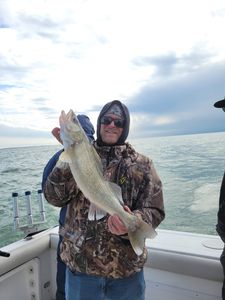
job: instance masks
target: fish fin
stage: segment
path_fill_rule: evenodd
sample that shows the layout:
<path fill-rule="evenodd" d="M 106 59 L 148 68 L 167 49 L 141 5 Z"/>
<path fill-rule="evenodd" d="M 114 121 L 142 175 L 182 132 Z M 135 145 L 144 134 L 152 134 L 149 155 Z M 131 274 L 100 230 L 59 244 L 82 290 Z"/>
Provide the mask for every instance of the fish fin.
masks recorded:
<path fill-rule="evenodd" d="M 66 149 L 66 150 L 74 144 L 74 141 L 73 140 L 66 131 L 61 128 L 60 131 L 60 137 L 63 143 L 64 149 Z"/>
<path fill-rule="evenodd" d="M 99 173 L 99 174 L 103 175 L 103 168 L 102 164 L 101 159 L 97 152 L 91 143 L 90 142 L 90 147 L 92 150 L 93 155 L 95 160 L 97 169 Z"/>
<path fill-rule="evenodd" d="M 92 221 L 101 219 L 106 216 L 107 213 L 101 209 L 96 206 L 95 204 L 91 203 L 89 209 L 88 215 L 88 219 Z"/>
<path fill-rule="evenodd" d="M 60 169 L 66 169 L 68 167 L 68 163 L 64 162 L 60 160 L 58 160 L 55 166 L 56 167 Z"/>
<path fill-rule="evenodd" d="M 142 220 L 140 220 L 140 227 L 134 231 L 128 231 L 128 236 L 131 244 L 135 252 L 138 256 L 142 254 L 144 249 L 145 243 L 145 239 L 148 238 L 154 238 L 157 234 L 153 227 Z"/>
<path fill-rule="evenodd" d="M 116 198 L 121 205 L 124 206 L 124 202 L 122 196 L 121 187 L 115 183 L 111 182 L 108 182 L 109 185 L 111 190 L 114 192 L 112 193 L 115 193 L 117 197 Z"/>
<path fill-rule="evenodd" d="M 72 161 L 69 155 L 65 152 L 65 151 L 61 153 L 59 157 L 59 161 L 63 163 L 72 163 Z"/>

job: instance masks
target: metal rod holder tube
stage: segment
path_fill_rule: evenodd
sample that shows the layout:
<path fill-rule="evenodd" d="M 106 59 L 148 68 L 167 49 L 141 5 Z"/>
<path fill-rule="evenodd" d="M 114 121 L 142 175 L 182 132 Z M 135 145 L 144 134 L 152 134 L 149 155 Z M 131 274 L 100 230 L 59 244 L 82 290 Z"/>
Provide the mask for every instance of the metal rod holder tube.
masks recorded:
<path fill-rule="evenodd" d="M 33 224 L 32 210 L 31 203 L 31 193 L 30 191 L 26 191 L 25 193 L 26 203 L 27 211 L 28 223 L 29 225 Z"/>
<path fill-rule="evenodd" d="M 37 191 L 38 195 L 39 206 L 41 221 L 44 222 L 45 222 L 45 210 L 44 206 L 43 195 L 42 190 L 39 190 Z"/>
<path fill-rule="evenodd" d="M 13 218 L 14 225 L 13 227 L 15 231 L 18 227 L 19 229 L 19 215 L 18 200 L 18 193 L 14 192 L 12 193 L 13 205 Z"/>

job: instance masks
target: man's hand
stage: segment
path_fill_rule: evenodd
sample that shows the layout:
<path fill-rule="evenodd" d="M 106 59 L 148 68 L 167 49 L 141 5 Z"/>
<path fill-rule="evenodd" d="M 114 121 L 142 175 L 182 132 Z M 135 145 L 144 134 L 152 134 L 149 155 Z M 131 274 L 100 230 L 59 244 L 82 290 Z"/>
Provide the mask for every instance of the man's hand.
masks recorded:
<path fill-rule="evenodd" d="M 52 135 L 62 144 L 63 144 L 61 139 L 60 136 L 60 128 L 56 127 L 52 130 Z"/>
<path fill-rule="evenodd" d="M 108 225 L 109 231 L 113 234 L 118 235 L 122 235 L 127 233 L 128 232 L 127 229 L 121 219 L 116 215 L 111 215 L 113 216 L 109 216 L 108 221 Z M 124 210 L 131 214 L 131 211 L 128 206 L 124 206 Z"/>

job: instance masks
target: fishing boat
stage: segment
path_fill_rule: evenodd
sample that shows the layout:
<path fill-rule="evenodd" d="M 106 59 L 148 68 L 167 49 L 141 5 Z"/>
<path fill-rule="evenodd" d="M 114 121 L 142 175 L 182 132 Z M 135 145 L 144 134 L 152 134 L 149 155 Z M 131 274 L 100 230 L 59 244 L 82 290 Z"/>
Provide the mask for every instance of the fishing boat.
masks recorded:
<path fill-rule="evenodd" d="M 146 300 L 158 300 L 162 299 L 173 300 L 189 300 L 193 299 L 204 300 L 220 300 L 223 277 L 222 269 L 219 259 L 223 247 L 223 243 L 218 236 L 158 229 L 156 238 L 150 240 L 146 240 L 146 244 L 148 251 L 148 260 L 145 266 L 146 294 Z M 23 239 L 3 247 L 0 252 L 0 300 L 51 300 L 55 299 L 56 285 L 56 251 L 58 243 L 58 227 L 54 227 L 35 233 L 29 234 Z M 17 217 L 16 203 L 14 203 L 14 225 L 16 226 L 18 222 Z M 29 220 L 31 221 L 31 215 L 28 215 Z M 28 204 L 28 212 L 30 212 L 30 208 Z M 43 214 L 43 207 L 40 206 Z"/>

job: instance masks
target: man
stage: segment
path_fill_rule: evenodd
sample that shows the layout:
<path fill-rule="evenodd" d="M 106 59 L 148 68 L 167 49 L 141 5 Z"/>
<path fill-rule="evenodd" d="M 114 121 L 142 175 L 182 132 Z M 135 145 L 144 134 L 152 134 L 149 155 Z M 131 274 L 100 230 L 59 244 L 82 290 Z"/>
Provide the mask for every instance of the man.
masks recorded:
<path fill-rule="evenodd" d="M 99 300 L 104 299 L 137 300 L 144 300 L 145 290 L 145 283 L 143 273 L 143 268 L 147 258 L 147 249 L 144 249 L 143 254 L 138 257 L 134 252 L 127 235 L 127 230 L 123 223 L 117 215 L 111 216 L 107 215 L 100 219 L 92 221 L 88 220 L 88 214 L 90 203 L 83 195 L 72 176 L 69 166 L 61 168 L 56 166 L 47 179 L 44 191 L 45 196 L 48 202 L 56 206 L 62 206 L 68 201 L 68 209 L 65 222 L 63 240 L 61 246 L 61 258 L 67 264 L 66 279 L 66 300 Z M 156 228 L 165 217 L 161 182 L 150 159 L 136 152 L 130 144 L 125 142 L 129 132 L 130 118 L 129 112 L 126 106 L 117 100 L 108 103 L 102 108 L 97 121 L 97 139 L 94 146 L 100 157 L 102 164 L 104 176 L 107 180 L 115 183 L 120 186 L 124 203 L 124 209 L 142 219 Z"/>
<path fill-rule="evenodd" d="M 223 176 L 220 192 L 219 203 L 219 208 L 217 216 L 217 222 L 216 229 L 223 242 L 225 243 L 225 172 Z M 220 259 L 221 264 L 223 268 L 224 275 L 224 279 L 222 289 L 222 299 L 225 300 L 225 248 L 224 246 Z M 222 108 L 223 111 L 225 111 L 225 97 L 224 99 L 217 101 L 214 105 L 214 107 L 218 108 Z"/>
<path fill-rule="evenodd" d="M 56 295 L 56 300 L 65 300 L 65 278 L 66 266 L 60 257 L 60 245 L 63 238 L 62 234 L 61 234 L 63 226 L 65 221 L 66 211 L 67 206 L 66 205 L 61 208 L 59 216 L 59 241 L 57 249 L 57 267 L 56 282 L 57 286 Z M 78 115 L 77 117 L 79 121 L 90 141 L 91 142 L 95 141 L 94 140 L 94 135 L 95 131 L 93 126 L 89 118 L 85 115 Z M 48 162 L 44 169 L 43 173 L 42 182 L 42 190 L 44 190 L 44 188 L 47 178 L 55 166 L 58 160 L 60 155 L 63 151 L 63 149 L 53 155 L 53 156 Z M 59 135 L 61 130 L 57 127 L 52 130 L 52 134 L 56 137 L 59 142 L 62 143 L 62 142 Z"/>

